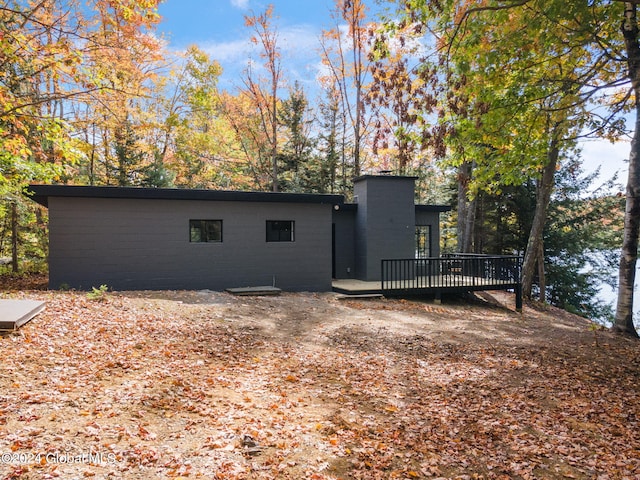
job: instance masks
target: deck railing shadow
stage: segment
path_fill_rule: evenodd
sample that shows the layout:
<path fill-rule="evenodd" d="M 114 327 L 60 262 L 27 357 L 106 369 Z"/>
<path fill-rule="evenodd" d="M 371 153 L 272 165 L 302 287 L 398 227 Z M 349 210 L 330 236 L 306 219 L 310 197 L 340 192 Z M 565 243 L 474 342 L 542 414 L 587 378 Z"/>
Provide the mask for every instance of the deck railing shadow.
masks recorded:
<path fill-rule="evenodd" d="M 486 290 L 514 290 L 516 294 L 516 308 L 521 311 L 522 305 L 522 296 L 521 277 L 522 257 L 515 255 L 450 254 L 439 257 L 404 259 L 385 259 L 381 261 L 381 285 L 383 294 L 388 295 L 416 294 L 421 293 L 435 293 L 438 297 L 441 293 Z"/>

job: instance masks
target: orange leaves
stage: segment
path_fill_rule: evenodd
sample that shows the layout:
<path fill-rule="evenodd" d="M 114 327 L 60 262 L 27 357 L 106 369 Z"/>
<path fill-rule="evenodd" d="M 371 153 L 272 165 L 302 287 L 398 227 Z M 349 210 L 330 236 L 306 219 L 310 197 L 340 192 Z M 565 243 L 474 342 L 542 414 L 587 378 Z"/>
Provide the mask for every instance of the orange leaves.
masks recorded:
<path fill-rule="evenodd" d="M 25 465 L 40 477 L 78 478 L 83 476 L 133 478 L 139 475 L 174 478 L 209 478 L 268 480 L 274 478 L 353 479 L 502 478 L 633 478 L 638 475 L 637 371 L 619 359 L 637 359 L 637 347 L 600 332 L 609 345 L 608 349 L 592 349 L 592 333 L 579 323 L 561 324 L 546 312 L 524 313 L 526 321 L 514 322 L 509 311 L 471 306 L 440 305 L 428 310 L 423 302 L 391 301 L 351 304 L 334 302 L 331 296 L 287 294 L 275 299 L 240 299 L 213 292 L 191 304 L 189 292 L 156 293 L 149 299 L 143 294 L 109 294 L 103 303 L 88 302 L 80 293 L 45 293 L 49 308 L 17 334 L 0 339 L 3 361 L 0 366 L 0 453 L 57 452 L 63 447 L 78 453 L 89 451 L 113 455 L 111 463 Z M 0 464 L 0 476 L 7 477 L 20 466 Z M 233 315 L 234 322 L 219 321 Z"/>

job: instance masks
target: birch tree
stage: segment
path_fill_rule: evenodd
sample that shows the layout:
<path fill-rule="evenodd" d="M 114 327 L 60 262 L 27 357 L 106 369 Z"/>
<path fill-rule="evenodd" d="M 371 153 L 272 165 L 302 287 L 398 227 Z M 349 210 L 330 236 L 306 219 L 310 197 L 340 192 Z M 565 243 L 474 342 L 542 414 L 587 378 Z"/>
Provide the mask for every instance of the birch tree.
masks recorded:
<path fill-rule="evenodd" d="M 614 331 L 633 337 L 638 337 L 633 318 L 635 276 L 638 250 L 638 241 L 640 229 L 640 42 L 640 31 L 638 26 L 637 9 L 637 1 L 632 2 L 624 2 L 624 17 L 621 28 L 626 51 L 627 74 L 630 81 L 633 94 L 633 109 L 635 116 L 635 123 L 629 158 L 629 167 L 626 191 L 626 201 L 623 242 L 620 259 L 618 289 L 618 296 L 616 309 Z"/>

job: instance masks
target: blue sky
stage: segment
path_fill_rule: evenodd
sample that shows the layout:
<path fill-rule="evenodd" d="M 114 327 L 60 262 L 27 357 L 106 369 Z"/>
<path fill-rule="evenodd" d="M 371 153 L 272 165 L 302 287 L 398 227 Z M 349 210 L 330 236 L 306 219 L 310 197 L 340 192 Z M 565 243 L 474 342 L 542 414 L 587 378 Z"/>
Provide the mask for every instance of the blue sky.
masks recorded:
<path fill-rule="evenodd" d="M 313 100 L 314 87 L 320 64 L 318 49 L 321 32 L 336 25 L 330 14 L 334 0 L 274 0 L 270 2 L 258 0 L 166 0 L 160 6 L 159 11 L 163 19 L 159 27 L 160 33 L 166 36 L 172 50 L 182 50 L 195 43 L 220 63 L 224 70 L 220 82 L 221 88 L 230 88 L 241 83 L 241 74 L 250 55 L 257 60 L 257 51 L 253 49 L 249 40 L 251 32 L 244 24 L 244 16 L 252 12 L 262 13 L 270 3 L 274 5 L 275 24 L 279 33 L 279 45 L 281 49 L 283 71 L 287 80 L 291 84 L 296 80 L 301 81 Z M 591 141 L 583 143 L 583 167 L 590 172 L 601 166 L 601 180 L 608 179 L 618 170 L 620 183 L 626 183 L 627 168 L 624 160 L 628 157 L 630 146 L 628 142 L 611 143 L 604 141 Z M 368 3 L 375 8 L 375 0 Z"/>
<path fill-rule="evenodd" d="M 160 30 L 171 33 L 172 43 L 178 46 L 185 46 L 191 43 L 200 43 L 215 42 L 222 43 L 246 36 L 248 30 L 244 26 L 244 16 L 252 10 L 257 13 L 263 12 L 270 3 L 274 5 L 274 14 L 280 17 L 277 21 L 279 26 L 284 28 L 292 26 L 307 26 L 318 31 L 323 22 L 330 22 L 329 10 L 333 3 L 329 0 L 277 0 L 270 2 L 266 2 L 251 0 L 166 0 L 160 6 L 159 11 L 163 18 Z"/>
<path fill-rule="evenodd" d="M 192 44 L 196 44 L 221 64 L 224 70 L 220 82 L 221 88 L 229 88 L 241 82 L 240 76 L 252 51 L 252 46 L 249 40 L 252 32 L 244 24 L 244 16 L 253 12 L 257 14 L 264 12 L 270 2 L 274 7 L 274 23 L 278 31 L 278 42 L 281 52 L 283 70 L 289 83 L 299 80 L 309 88 L 313 87 L 319 66 L 319 38 L 323 29 L 330 29 L 335 23 L 330 16 L 333 0 L 277 0 L 269 2 L 254 0 L 166 0 L 158 9 L 163 18 L 158 30 L 167 38 L 171 49 L 181 50 Z M 258 51 L 253 49 L 253 57 L 258 61 Z"/>

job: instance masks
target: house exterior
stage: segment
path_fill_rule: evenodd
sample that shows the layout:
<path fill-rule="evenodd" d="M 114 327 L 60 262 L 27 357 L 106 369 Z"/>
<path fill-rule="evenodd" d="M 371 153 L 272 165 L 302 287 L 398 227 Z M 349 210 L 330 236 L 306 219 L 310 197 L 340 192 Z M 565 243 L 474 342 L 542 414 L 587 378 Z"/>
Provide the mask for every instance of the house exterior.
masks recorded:
<path fill-rule="evenodd" d="M 380 279 L 380 261 L 385 258 L 413 258 L 417 253 L 439 256 L 439 214 L 449 207 L 414 205 L 414 177 L 364 176 L 355 180 L 354 203 L 347 203 L 338 195 L 248 192 L 201 190 L 50 185 L 32 185 L 28 191 L 32 199 L 49 209 L 49 287 L 55 289 L 65 286 L 85 290 L 105 284 L 117 290 L 203 289 L 220 290 L 232 287 L 273 285 L 289 291 L 329 291 L 333 278 Z"/>
<path fill-rule="evenodd" d="M 439 241 L 440 237 L 440 213 L 450 210 L 449 206 L 427 205 L 414 205 L 415 177 L 407 177 L 382 175 L 378 176 L 370 175 L 354 179 L 354 203 L 338 205 L 334 211 L 333 220 L 336 240 L 333 278 L 340 279 L 353 278 L 366 281 L 381 281 L 381 259 L 407 259 L 419 256 L 430 257 L 438 257 L 440 253 Z"/>

